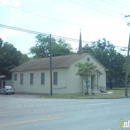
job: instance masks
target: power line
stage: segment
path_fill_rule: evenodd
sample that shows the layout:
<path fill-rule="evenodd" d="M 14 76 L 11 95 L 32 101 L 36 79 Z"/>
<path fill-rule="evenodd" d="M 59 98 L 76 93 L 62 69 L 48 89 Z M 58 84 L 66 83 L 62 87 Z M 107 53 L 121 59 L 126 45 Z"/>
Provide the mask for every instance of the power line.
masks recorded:
<path fill-rule="evenodd" d="M 113 6 L 118 8 L 124 11 L 124 9 L 128 11 L 130 11 L 129 9 L 125 9 L 127 8 L 120 5 L 122 4 L 117 4 L 112 2 L 112 4 L 109 0 L 109 2 L 107 1 L 103 1 L 103 2 Z M 122 15 L 123 15 L 123 14 L 122 13 Z"/>
<path fill-rule="evenodd" d="M 18 31 L 32 34 L 37 34 L 35 35 L 41 34 L 45 36 L 50 36 L 50 34 L 40 32 L 31 30 L 24 29 L 16 27 L 6 25 L 0 24 L 0 27 L 14 30 Z M 67 37 L 60 36 L 54 35 L 53 34 L 51 35 L 55 38 L 59 38 L 74 42 L 79 42 L 79 39 L 75 39 Z M 86 41 L 82 40 L 82 43 L 86 44 L 91 43 L 96 41 Z M 116 46 L 114 47 L 119 48 L 126 49 L 127 47 Z"/>
<path fill-rule="evenodd" d="M 112 12 L 116 12 L 114 13 L 120 14 L 120 12 L 113 10 L 112 10 L 109 8 L 104 7 L 96 4 L 94 3 L 89 2 L 85 0 L 81 0 L 84 1 L 86 3 L 90 3 L 92 5 L 99 7 L 103 9 L 108 10 Z"/>
<path fill-rule="evenodd" d="M 19 31 L 33 34 L 37 34 L 50 35 L 48 34 L 39 32 L 25 29 L 15 27 L 11 26 L 7 26 L 7 25 L 0 24 L 0 28 L 1 27 L 5 28 Z"/>
<path fill-rule="evenodd" d="M 76 23 L 71 22 L 58 19 L 51 17 L 42 15 L 37 13 L 33 13 L 33 12 L 21 9 L 19 9 L 15 7 L 7 5 L 3 5 L 6 7 L 12 8 L 18 10 L 31 14 L 35 15 L 36 16 L 42 17 L 48 19 L 49 19 L 60 22 L 69 24 L 78 26 L 87 27 L 89 26 L 83 25 Z M 2 4 L 2 3 L 1 2 L 1 4 Z"/>
<path fill-rule="evenodd" d="M 118 2 L 111 0 L 112 1 L 117 4 L 120 5 L 122 5 L 123 8 L 123 5 L 125 9 L 128 8 L 130 9 L 130 7 Z M 123 1 L 123 3 L 124 3 L 124 2 Z"/>
<path fill-rule="evenodd" d="M 119 19 L 124 20 L 119 17 L 120 16 L 115 15 L 105 12 L 102 11 L 88 6 L 84 5 L 74 1 L 70 0 L 69 1 L 80 6 L 86 7 L 92 10 L 94 10 L 100 12 L 104 14 L 111 15 L 109 16 L 115 17 Z"/>
<path fill-rule="evenodd" d="M 34 13 L 30 11 L 24 10 L 23 9 L 19 9 L 13 6 L 5 5 L 3 4 L 5 7 L 13 8 L 13 9 L 19 10 L 24 12 L 29 13 L 35 15 L 36 16 L 42 17 L 47 19 L 50 19 L 55 21 L 58 21 L 59 22 L 67 23 L 67 24 L 76 25 L 76 26 L 89 27 L 85 25 L 79 24 L 78 23 L 73 23 L 74 22 L 64 21 L 64 20 L 57 19 L 52 17 L 46 16 L 37 13 Z M 78 3 L 73 1 L 69 0 L 71 2 L 76 4 L 78 4 L 82 6 L 84 6 L 89 8 L 101 12 L 101 13 L 107 14 L 111 16 L 117 17 L 121 19 L 120 17 L 107 13 L 106 13 L 96 9 L 94 9 L 84 5 Z M 98 6 L 95 3 L 94 5 Z M 111 12 L 112 10 L 109 9 Z M 103 9 L 104 7 L 102 7 Z M 83 0 L 84 1 L 84 0 Z M 90 3 L 90 2 L 89 2 Z M 2 3 L 1 3 L 2 4 Z M 101 6 L 100 6 L 101 7 Z"/>
<path fill-rule="evenodd" d="M 72 25 L 76 25 L 76 26 L 88 27 L 87 25 L 86 26 L 81 24 L 77 24 L 77 23 L 72 23 L 73 22 L 63 21 L 63 20 L 55 19 L 56 18 L 48 17 L 48 16 L 44 16 L 40 14 L 37 14 L 32 12 L 31 11 L 23 10 L 23 9 L 18 9 L 19 8 L 13 7 L 13 6 L 9 6 L 9 5 L 3 5 L 10 8 L 13 8 L 27 13 L 29 13 L 40 17 L 47 18 L 47 19 L 51 19 L 56 21 L 59 21 L 59 22 L 64 22 L 64 23 L 72 24 Z M 114 30 L 108 30 L 108 29 L 106 29 L 107 31 L 114 32 L 114 33 L 124 33 L 121 31 L 121 32 L 118 31 L 114 31 Z M 70 0 L 69 1 L 73 3 L 77 3 Z M 100 12 L 107 14 L 104 12 L 101 11 Z M 115 17 L 114 15 L 113 16 Z M 78 4 L 78 3 L 77 4 Z M 83 6 L 83 5 L 82 5 Z M 91 9 L 92 9 L 92 8 Z M 95 9 L 94 9 L 95 10 Z M 98 11 L 99 11 L 99 10 Z M 110 15 L 110 14 L 109 15 Z M 117 16 L 116 16 L 117 17 Z M 119 18 L 119 17 L 118 18 Z"/>
<path fill-rule="evenodd" d="M 6 25 L 0 24 L 0 28 L 1 27 L 14 30 L 28 33 L 35 34 L 41 34 L 47 36 L 51 35 L 50 34 L 39 32 L 31 30 L 24 29 L 16 27 Z M 80 42 L 78 41 L 80 40 L 71 38 L 60 36 L 54 35 L 52 34 L 53 37 L 60 38 L 70 41 L 76 42 Z M 81 41 L 84 43 L 89 43 L 93 41 L 83 41 L 85 40 Z"/>

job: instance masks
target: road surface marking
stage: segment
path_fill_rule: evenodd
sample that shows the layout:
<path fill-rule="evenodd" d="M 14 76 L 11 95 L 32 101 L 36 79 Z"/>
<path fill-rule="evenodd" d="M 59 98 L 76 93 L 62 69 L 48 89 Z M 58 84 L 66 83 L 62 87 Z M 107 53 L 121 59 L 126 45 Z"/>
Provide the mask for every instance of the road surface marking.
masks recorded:
<path fill-rule="evenodd" d="M 88 104 L 88 106 L 100 105 L 111 104 L 114 102 L 107 102 L 105 103 L 100 103 Z"/>
<path fill-rule="evenodd" d="M 24 124 L 30 123 L 43 121 L 50 120 L 57 120 L 62 117 L 57 117 L 59 116 L 55 117 L 49 117 L 43 118 L 32 120 L 28 120 L 16 122 L 12 122 L 1 124 L 0 123 L 0 127 L 13 125 Z"/>

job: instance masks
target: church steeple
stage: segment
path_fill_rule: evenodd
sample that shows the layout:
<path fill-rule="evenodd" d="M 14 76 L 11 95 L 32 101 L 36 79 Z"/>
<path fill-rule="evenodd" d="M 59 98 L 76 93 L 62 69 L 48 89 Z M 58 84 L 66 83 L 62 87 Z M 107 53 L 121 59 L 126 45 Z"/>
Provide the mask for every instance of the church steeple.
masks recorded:
<path fill-rule="evenodd" d="M 84 52 L 82 48 L 82 40 L 81 35 L 81 31 L 80 29 L 80 33 L 79 42 L 79 46 L 77 54 L 83 54 Z"/>

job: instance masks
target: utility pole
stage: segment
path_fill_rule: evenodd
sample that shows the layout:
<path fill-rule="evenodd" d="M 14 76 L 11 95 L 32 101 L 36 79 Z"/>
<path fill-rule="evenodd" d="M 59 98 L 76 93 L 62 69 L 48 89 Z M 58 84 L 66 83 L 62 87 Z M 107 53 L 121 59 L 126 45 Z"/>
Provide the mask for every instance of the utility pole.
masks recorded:
<path fill-rule="evenodd" d="M 128 78 L 129 64 L 129 57 L 130 43 L 130 31 L 129 33 L 129 39 L 127 52 L 126 63 L 126 70 L 125 83 L 125 96 L 128 97 L 128 93 L 127 89 L 128 85 Z M 130 15 L 125 15 L 125 19 L 127 17 L 130 17 Z M 126 24 L 129 25 L 129 24 L 130 23 Z"/>
<path fill-rule="evenodd" d="M 50 95 L 52 96 L 53 95 L 52 86 L 52 51 L 51 38 L 51 33 L 50 35 Z"/>
<path fill-rule="evenodd" d="M 126 98 L 128 95 L 127 91 L 128 83 L 128 78 L 129 64 L 129 57 L 130 43 L 130 32 L 129 34 L 129 38 L 128 47 L 126 61 L 126 71 L 125 84 L 125 94 Z"/>

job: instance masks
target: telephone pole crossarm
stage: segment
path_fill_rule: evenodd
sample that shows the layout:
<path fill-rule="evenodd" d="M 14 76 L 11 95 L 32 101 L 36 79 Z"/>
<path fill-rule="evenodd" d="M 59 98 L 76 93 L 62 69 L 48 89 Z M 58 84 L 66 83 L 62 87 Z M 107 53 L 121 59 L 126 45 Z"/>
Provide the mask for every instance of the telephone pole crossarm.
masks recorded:
<path fill-rule="evenodd" d="M 125 18 L 130 17 L 130 15 L 126 15 L 124 16 Z"/>

